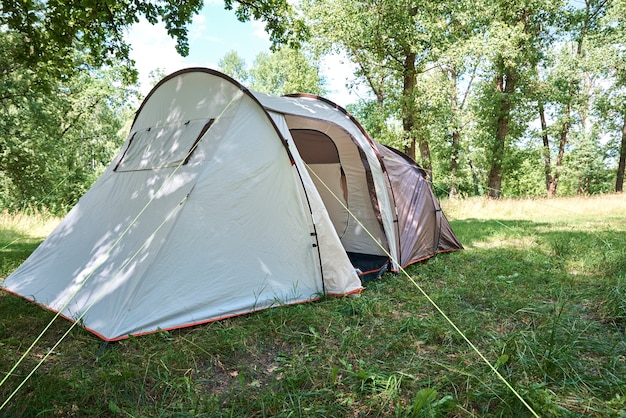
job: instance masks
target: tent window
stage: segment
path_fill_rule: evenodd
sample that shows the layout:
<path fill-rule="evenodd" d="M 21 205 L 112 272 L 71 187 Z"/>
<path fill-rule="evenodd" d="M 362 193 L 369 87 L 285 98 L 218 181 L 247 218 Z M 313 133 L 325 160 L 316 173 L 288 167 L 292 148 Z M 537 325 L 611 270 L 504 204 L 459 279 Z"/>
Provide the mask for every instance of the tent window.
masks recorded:
<path fill-rule="evenodd" d="M 340 182 L 340 190 L 345 204 L 347 204 L 348 196 L 346 176 L 340 161 L 339 152 L 333 140 L 327 135 L 320 131 L 309 129 L 291 129 L 290 132 L 300 155 L 310 169 L 319 165 L 334 165 L 338 168 L 339 172 L 338 178 Z M 321 170 L 319 166 L 316 172 L 318 176 L 324 177 L 324 173 L 331 170 Z"/>
<path fill-rule="evenodd" d="M 121 172 L 129 171 L 148 170 L 170 167 L 188 163 L 191 156 L 196 149 L 198 143 L 213 123 L 214 119 L 208 120 L 198 120 L 158 127 L 154 127 L 134 132 L 121 158 L 118 162 L 114 171 Z"/>
<path fill-rule="evenodd" d="M 317 130 L 303 129 L 292 129 L 290 131 L 299 153 L 303 160 L 308 164 L 340 164 L 339 153 L 335 144 L 329 136 Z"/>
<path fill-rule="evenodd" d="M 340 161 L 339 152 L 335 143 L 329 136 L 320 131 L 308 129 L 291 129 L 290 132 L 301 157 L 307 165 L 307 169 L 315 174 L 310 176 L 324 203 L 339 237 L 343 236 L 347 229 L 348 221 L 348 213 L 346 209 L 348 202 L 348 192 L 346 176 Z"/>

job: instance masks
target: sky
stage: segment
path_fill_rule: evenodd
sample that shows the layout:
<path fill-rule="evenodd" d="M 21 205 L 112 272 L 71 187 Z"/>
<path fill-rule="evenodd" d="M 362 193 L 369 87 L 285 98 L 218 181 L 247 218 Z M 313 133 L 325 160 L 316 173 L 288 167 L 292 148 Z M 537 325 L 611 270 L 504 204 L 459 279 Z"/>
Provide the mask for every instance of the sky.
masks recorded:
<path fill-rule="evenodd" d="M 224 10 L 223 1 L 206 1 L 201 13 L 194 17 L 192 24 L 188 27 L 189 53 L 187 57 L 180 56 L 175 49 L 176 41 L 169 37 L 162 23 L 154 26 L 143 20 L 131 27 L 127 35 L 127 40 L 132 47 L 131 58 L 135 60 L 142 92 L 146 95 L 153 83 L 150 78 L 150 72 L 159 69 L 168 74 L 183 68 L 199 66 L 218 69 L 218 62 L 229 52 L 233 50 L 244 59 L 250 68 L 259 52 L 269 52 L 270 43 L 269 36 L 264 30 L 264 23 L 256 21 L 242 23 L 237 20 L 233 11 Z M 352 68 L 342 57 L 332 56 L 325 59 L 321 64 L 321 73 L 326 79 L 328 92 L 325 97 L 344 107 L 359 100 L 359 94 L 349 92 L 345 86 L 348 79 L 352 78 Z"/>

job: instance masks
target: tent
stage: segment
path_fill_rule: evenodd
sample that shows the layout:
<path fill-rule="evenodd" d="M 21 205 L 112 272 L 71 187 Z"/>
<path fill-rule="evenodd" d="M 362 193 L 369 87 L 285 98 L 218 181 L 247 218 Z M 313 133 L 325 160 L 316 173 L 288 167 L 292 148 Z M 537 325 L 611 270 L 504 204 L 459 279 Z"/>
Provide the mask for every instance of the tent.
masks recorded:
<path fill-rule="evenodd" d="M 112 163 L 51 234 L 2 284 L 5 290 L 35 302 L 79 324 L 108 342 L 136 335 L 190 326 L 275 306 L 312 300 L 324 295 L 350 295 L 362 291 L 361 279 L 389 268 L 395 270 L 440 252 L 461 249 L 420 168 L 404 154 L 375 143 L 345 110 L 324 99 L 306 94 L 280 98 L 252 92 L 224 74 L 206 68 L 190 68 L 169 75 L 155 86 L 138 109 L 129 136 Z"/>

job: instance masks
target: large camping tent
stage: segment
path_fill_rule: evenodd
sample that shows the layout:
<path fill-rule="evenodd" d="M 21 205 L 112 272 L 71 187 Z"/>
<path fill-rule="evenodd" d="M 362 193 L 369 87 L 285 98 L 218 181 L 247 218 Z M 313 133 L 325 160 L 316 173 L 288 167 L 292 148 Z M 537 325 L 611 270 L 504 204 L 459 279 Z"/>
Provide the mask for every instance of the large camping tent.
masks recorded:
<path fill-rule="evenodd" d="M 362 291 L 358 270 L 379 272 L 388 267 L 394 270 L 440 252 L 461 248 L 418 166 L 402 153 L 375 143 L 346 111 L 326 100 L 313 96 L 274 97 L 249 91 L 233 79 L 210 69 L 192 68 L 173 73 L 156 85 L 140 106 L 125 144 L 108 168 L 44 242 L 2 283 L 5 289 L 62 314 L 107 341 L 163 330 L 188 326 L 279 305 L 311 300 L 323 294 L 346 295 Z"/>

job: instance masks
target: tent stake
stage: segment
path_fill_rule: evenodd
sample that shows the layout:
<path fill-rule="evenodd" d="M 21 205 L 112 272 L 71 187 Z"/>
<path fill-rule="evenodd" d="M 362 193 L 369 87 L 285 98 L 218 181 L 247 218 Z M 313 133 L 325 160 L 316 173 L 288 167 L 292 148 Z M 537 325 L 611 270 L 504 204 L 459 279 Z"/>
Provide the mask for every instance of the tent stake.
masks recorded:
<path fill-rule="evenodd" d="M 104 341 L 96 358 L 96 362 L 98 362 L 102 356 L 103 356 L 106 349 L 109 344 L 109 342 L 108 341 Z"/>

